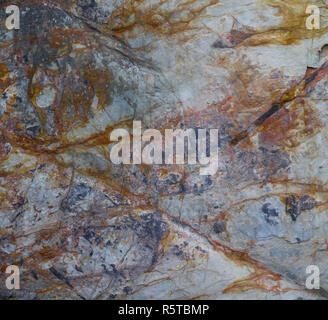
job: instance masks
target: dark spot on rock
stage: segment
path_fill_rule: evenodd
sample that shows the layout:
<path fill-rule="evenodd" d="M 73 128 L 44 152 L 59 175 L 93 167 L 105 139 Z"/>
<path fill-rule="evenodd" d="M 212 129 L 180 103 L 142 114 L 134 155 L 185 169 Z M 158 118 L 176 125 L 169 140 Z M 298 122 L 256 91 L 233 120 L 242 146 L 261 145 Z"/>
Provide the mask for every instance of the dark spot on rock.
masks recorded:
<path fill-rule="evenodd" d="M 79 272 L 83 273 L 83 270 L 80 268 L 82 267 L 80 267 L 76 265 L 75 264 L 75 269 Z"/>
<path fill-rule="evenodd" d="M 92 189 L 87 185 L 83 183 L 79 183 L 81 184 L 76 184 L 72 186 L 68 195 L 62 202 L 61 205 L 61 209 L 64 211 L 73 211 L 74 207 L 75 204 L 80 201 L 86 198 L 86 196 L 90 193 Z"/>
<path fill-rule="evenodd" d="M 292 221 L 296 221 L 298 216 L 304 211 L 313 209 L 317 204 L 317 202 L 311 197 L 307 195 L 299 197 L 292 195 L 286 198 L 286 213 L 290 215 Z"/>
<path fill-rule="evenodd" d="M 195 248 L 201 252 L 205 254 L 206 253 L 208 252 L 200 247 L 201 246 L 196 246 Z"/>
<path fill-rule="evenodd" d="M 104 10 L 101 8 L 97 6 L 97 2 L 94 0 L 79 0 L 77 4 L 81 9 L 82 11 L 82 16 L 92 22 L 100 23 L 104 23 L 106 22 L 109 15 L 109 11 L 108 10 Z"/>
<path fill-rule="evenodd" d="M 90 227 L 86 227 L 84 230 L 84 234 L 83 237 L 92 244 L 94 243 L 94 244 L 98 245 L 102 242 L 102 238 L 95 233 Z"/>
<path fill-rule="evenodd" d="M 133 291 L 131 287 L 127 286 L 123 288 L 123 291 L 125 295 L 129 295 L 132 294 Z"/>
<path fill-rule="evenodd" d="M 161 241 L 164 236 L 168 231 L 167 224 L 160 219 L 161 215 L 158 213 L 149 213 L 151 214 L 141 215 L 141 221 L 136 220 L 133 216 L 129 217 L 130 221 L 124 224 L 125 229 L 127 227 L 130 229 L 132 229 L 138 238 L 138 245 L 142 251 L 148 252 L 147 255 L 149 254 L 149 249 L 151 252 L 151 259 L 150 264 L 152 265 L 156 263 L 158 258 L 158 248 Z"/>
<path fill-rule="evenodd" d="M 187 189 L 184 183 L 180 183 L 179 186 L 179 188 L 178 193 L 183 194 L 185 193 Z"/>
<path fill-rule="evenodd" d="M 73 288 L 73 287 L 65 276 L 60 272 L 55 269 L 56 268 L 50 267 L 49 271 L 57 278 L 62 281 L 66 283 L 72 290 Z"/>
<path fill-rule="evenodd" d="M 208 186 L 212 185 L 213 181 L 212 182 L 211 176 L 207 175 L 209 176 L 206 176 L 205 180 L 205 184 Z"/>
<path fill-rule="evenodd" d="M 50 7 L 46 5 L 38 4 L 28 5 L 29 9 L 25 11 L 21 9 L 21 25 L 19 31 L 24 39 L 28 40 L 32 36 L 38 36 L 43 33 L 51 32 L 54 27 L 69 27 L 72 25 L 72 21 L 71 17 L 62 10 L 54 7 Z M 24 55 L 24 58 L 28 53 L 27 51 Z M 35 23 L 38 21 L 40 23 Z"/>
<path fill-rule="evenodd" d="M 270 203 L 265 203 L 262 207 L 262 211 L 264 214 L 264 215 L 266 222 L 272 225 L 277 225 L 278 223 L 277 219 L 275 218 L 279 216 L 279 214 L 275 208 L 271 208 L 270 209 L 271 205 Z"/>
<path fill-rule="evenodd" d="M 31 274 L 35 280 L 38 280 L 38 277 L 35 271 L 33 270 L 32 269 Z"/>
<path fill-rule="evenodd" d="M 46 167 L 47 167 L 47 164 L 45 163 L 41 164 L 40 164 L 37 169 L 37 170 L 41 170 Z"/>
<path fill-rule="evenodd" d="M 28 127 L 26 133 L 27 131 L 27 135 L 31 136 L 32 138 L 36 138 L 39 134 L 41 130 L 40 126 L 36 125 L 38 126 Z"/>
<path fill-rule="evenodd" d="M 214 232 L 218 234 L 222 233 L 225 229 L 225 226 L 223 221 L 217 220 L 219 221 L 217 221 L 213 224 L 213 228 Z"/>
<path fill-rule="evenodd" d="M 181 179 L 181 176 L 177 174 L 171 173 L 168 176 L 168 177 L 167 181 L 169 185 L 174 185 L 178 183 Z"/>
<path fill-rule="evenodd" d="M 218 40 L 216 40 L 212 45 L 212 47 L 216 49 L 230 48 L 234 47 L 231 44 L 229 45 L 222 40 L 220 39 Z"/>
<path fill-rule="evenodd" d="M 183 255 L 183 252 L 178 245 L 174 245 L 172 249 L 174 254 L 179 257 Z"/>
<path fill-rule="evenodd" d="M 13 206 L 16 210 L 20 208 L 25 204 L 27 203 L 27 200 L 24 198 L 20 196 L 18 197 L 18 201 L 14 203 L 13 202 Z"/>

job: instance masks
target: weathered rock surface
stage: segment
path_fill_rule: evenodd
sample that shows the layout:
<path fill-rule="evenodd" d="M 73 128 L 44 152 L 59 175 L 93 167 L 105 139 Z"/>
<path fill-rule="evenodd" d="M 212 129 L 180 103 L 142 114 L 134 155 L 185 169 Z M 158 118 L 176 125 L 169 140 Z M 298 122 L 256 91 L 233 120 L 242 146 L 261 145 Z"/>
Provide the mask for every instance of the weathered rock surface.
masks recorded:
<path fill-rule="evenodd" d="M 9 2 L 1 2 L 0 21 L 0 298 L 28 299 L 318 299 L 327 297 L 328 285 L 328 100 L 327 1 L 315 1 L 321 9 L 321 29 L 310 31 L 305 26 L 307 0 L 301 0 L 165 0 L 42 0 L 16 1 L 21 11 L 21 30 L 9 31 L 5 28 L 5 7 Z M 215 176 L 199 176 L 198 166 L 176 165 L 115 165 L 108 159 L 112 144 L 108 135 L 113 128 L 132 128 L 132 120 L 141 120 L 144 128 L 219 128 L 219 170 Z M 5 288 L 5 267 L 14 264 L 21 269 L 21 290 L 11 291 Z M 318 265 L 321 272 L 321 290 L 310 291 L 305 289 L 306 266 Z"/>

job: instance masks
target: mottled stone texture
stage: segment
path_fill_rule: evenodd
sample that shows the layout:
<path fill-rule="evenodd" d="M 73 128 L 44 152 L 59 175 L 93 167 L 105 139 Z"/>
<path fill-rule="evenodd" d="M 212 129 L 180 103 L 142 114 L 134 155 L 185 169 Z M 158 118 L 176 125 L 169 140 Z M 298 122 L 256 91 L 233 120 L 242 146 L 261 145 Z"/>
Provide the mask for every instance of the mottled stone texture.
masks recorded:
<path fill-rule="evenodd" d="M 25 0 L 15 2 L 21 8 L 21 29 L 13 32 L 5 29 L 5 8 L 12 1 L 1 1 L 0 28 L 0 297 L 22 299 L 315 299 L 327 297 L 328 288 L 328 100 L 327 1 L 310 1 L 321 7 L 321 30 L 308 31 L 305 26 L 307 0 L 299 0 Z M 213 176 L 200 176 L 197 166 L 183 165 L 159 166 L 134 165 L 114 166 L 108 157 L 111 146 L 109 134 L 113 128 L 131 128 L 133 119 L 142 121 L 144 128 L 219 128 L 219 171 Z M 21 269 L 21 290 L 10 291 L 5 288 L 5 268 L 13 263 Z M 321 271 L 321 290 L 308 291 L 305 287 L 306 265 L 317 264 Z"/>

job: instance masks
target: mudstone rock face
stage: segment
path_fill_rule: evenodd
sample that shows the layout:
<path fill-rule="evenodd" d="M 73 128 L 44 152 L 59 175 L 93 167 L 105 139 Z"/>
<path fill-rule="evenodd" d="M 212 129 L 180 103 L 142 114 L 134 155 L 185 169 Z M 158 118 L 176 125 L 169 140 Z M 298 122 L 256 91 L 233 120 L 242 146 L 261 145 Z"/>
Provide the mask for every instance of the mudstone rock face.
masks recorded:
<path fill-rule="evenodd" d="M 321 26 L 319 30 L 308 30 L 305 26 L 307 0 L 139 0 L 16 0 L 21 16 L 19 30 L 7 30 L 5 8 L 10 1 L 1 2 L 0 25 L 0 297 L 22 299 L 320 299 L 328 296 L 328 82 L 328 64 L 327 1 L 316 1 L 321 11 Z M 111 147 L 110 132 L 116 128 L 131 128 L 134 120 L 140 120 L 144 129 L 215 128 L 219 130 L 219 168 L 213 176 L 199 176 L 199 165 L 114 165 L 109 158 Z M 8 290 L 5 286 L 7 265 L 17 265 L 20 269 L 20 290 Z M 306 268 L 316 264 L 320 270 L 320 290 L 306 290 Z"/>

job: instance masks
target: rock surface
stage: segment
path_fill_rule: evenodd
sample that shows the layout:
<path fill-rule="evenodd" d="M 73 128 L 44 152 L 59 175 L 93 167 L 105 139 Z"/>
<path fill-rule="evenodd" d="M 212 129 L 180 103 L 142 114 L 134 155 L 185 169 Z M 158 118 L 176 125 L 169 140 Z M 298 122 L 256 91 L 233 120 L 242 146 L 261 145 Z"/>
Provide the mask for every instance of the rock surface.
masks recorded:
<path fill-rule="evenodd" d="M 0 25 L 0 297 L 22 299 L 321 299 L 328 296 L 328 100 L 327 1 L 314 1 L 321 9 L 321 29 L 310 31 L 305 26 L 307 0 L 138 0 L 25 0 L 16 2 L 21 12 L 20 30 L 8 31 L 5 26 L 5 8 L 10 1 L 1 2 Z M 133 120 L 140 120 L 145 128 L 219 128 L 219 171 L 213 176 L 200 176 L 197 166 L 185 165 L 115 165 L 108 159 L 112 143 L 108 134 L 115 128 L 131 128 Z M 21 268 L 21 290 L 11 291 L 5 288 L 6 266 L 14 264 Z M 309 291 L 305 287 L 307 265 L 317 265 L 321 272 L 321 289 Z"/>

